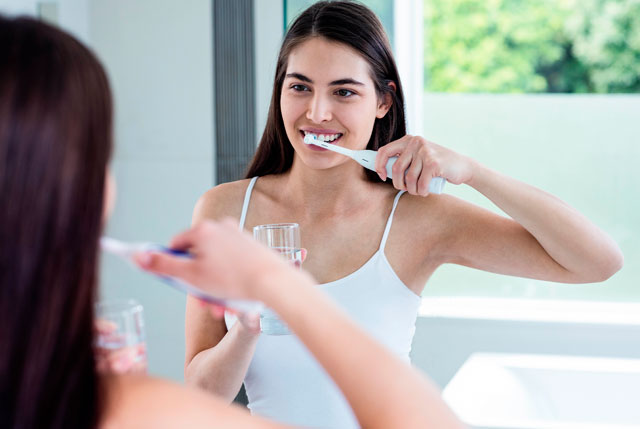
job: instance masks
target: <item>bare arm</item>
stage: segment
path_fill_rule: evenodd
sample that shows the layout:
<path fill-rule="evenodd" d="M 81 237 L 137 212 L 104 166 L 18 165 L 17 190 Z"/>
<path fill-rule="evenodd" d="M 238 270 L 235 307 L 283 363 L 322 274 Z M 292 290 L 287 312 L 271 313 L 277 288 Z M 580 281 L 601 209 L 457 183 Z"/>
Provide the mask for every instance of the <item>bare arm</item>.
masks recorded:
<path fill-rule="evenodd" d="M 237 323 L 228 331 L 224 320 L 214 318 L 208 308 L 202 306 L 198 300 L 190 297 L 187 300 L 185 323 L 186 354 L 185 359 L 185 380 L 188 385 L 197 386 L 220 396 L 230 402 L 234 399 L 239 391 L 254 353 L 259 334 L 255 329 L 250 329 L 241 323 Z M 193 224 L 198 223 L 205 219 L 217 219 L 224 216 L 232 215 L 239 216 L 243 192 L 247 186 L 234 183 L 212 189 L 201 198 L 194 209 Z M 228 212 L 237 208 L 239 212 Z"/>
<path fill-rule="evenodd" d="M 469 184 L 484 194 L 512 218 L 507 218 L 449 196 L 441 196 L 443 211 L 441 216 L 446 222 L 444 238 L 430 257 L 438 258 L 441 263 L 454 263 L 501 274 L 565 283 L 586 283 L 603 281 L 619 270 L 622 264 L 622 254 L 611 238 L 577 211 L 552 195 L 511 178 L 492 171 L 484 171 L 485 167 L 479 167 L 480 171 L 475 180 Z"/>
<path fill-rule="evenodd" d="M 236 323 L 228 332 L 223 319 L 217 320 L 213 318 L 209 310 L 203 307 L 196 299 L 188 297 L 185 329 L 186 347 L 185 370 L 185 380 L 187 384 L 202 388 L 223 398 L 229 402 L 233 400 L 239 391 L 252 358 L 258 338 L 258 334 L 251 332 L 240 323 Z"/>
<path fill-rule="evenodd" d="M 513 256 L 501 268 L 503 270 L 513 270 L 515 266 L 520 267 L 516 275 L 566 283 L 586 283 L 606 280 L 622 267 L 623 257 L 616 243 L 606 234 L 579 212 L 551 194 L 489 169 L 474 162 L 472 179 L 467 184 L 483 194 L 512 218 L 519 227 L 502 221 L 486 221 L 482 224 L 490 226 L 489 232 L 504 233 L 504 240 L 510 240 L 513 244 L 505 243 L 506 250 L 512 250 Z M 475 260 L 482 261 L 476 256 Z"/>
<path fill-rule="evenodd" d="M 345 394 L 363 428 L 436 428 L 441 429 L 462 427 L 460 422 L 442 400 L 436 387 L 415 369 L 402 361 L 373 339 L 354 323 L 316 287 L 308 274 L 291 268 L 274 253 L 254 242 L 248 236 L 239 234 L 233 223 L 217 223 L 204 222 L 173 240 L 172 246 L 191 250 L 196 257 L 188 261 L 163 254 L 150 254 L 137 258 L 142 267 L 160 273 L 178 276 L 219 296 L 230 298 L 257 299 L 274 309 L 314 355 Z"/>
<path fill-rule="evenodd" d="M 605 233 L 576 210 L 557 198 L 546 192 L 494 171 L 467 157 L 417 136 L 406 136 L 380 149 L 376 164 L 382 179 L 386 178 L 386 173 L 382 167 L 389 156 L 400 154 L 393 168 L 393 183 L 397 189 L 406 189 L 411 195 L 426 196 L 431 177 L 440 176 L 455 184 L 467 184 L 488 198 L 512 218 L 504 218 L 447 196 L 439 197 L 442 213 L 437 223 L 444 219 L 442 227 L 445 232 L 437 249 L 429 248 L 423 256 L 429 260 L 430 264 L 450 262 L 499 273 L 566 283 L 582 283 L 603 281 L 619 270 L 623 263 L 623 257 L 616 243 Z M 420 226 L 417 233 L 428 228 L 435 218 L 423 209 L 433 210 L 433 205 L 424 202 L 422 214 L 419 207 L 415 209 L 414 223 Z"/>

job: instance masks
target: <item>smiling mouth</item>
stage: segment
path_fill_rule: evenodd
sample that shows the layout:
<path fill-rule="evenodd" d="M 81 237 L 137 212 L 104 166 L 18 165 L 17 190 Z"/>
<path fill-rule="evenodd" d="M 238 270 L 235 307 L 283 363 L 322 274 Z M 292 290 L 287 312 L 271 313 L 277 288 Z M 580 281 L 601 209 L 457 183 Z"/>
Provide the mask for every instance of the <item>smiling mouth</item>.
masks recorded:
<path fill-rule="evenodd" d="M 303 138 L 307 135 L 311 135 L 315 137 L 319 141 L 320 141 L 332 144 L 336 144 L 340 140 L 343 135 L 342 133 L 328 134 L 314 133 L 306 131 L 300 131 Z M 322 148 L 317 148 L 320 149 Z"/>

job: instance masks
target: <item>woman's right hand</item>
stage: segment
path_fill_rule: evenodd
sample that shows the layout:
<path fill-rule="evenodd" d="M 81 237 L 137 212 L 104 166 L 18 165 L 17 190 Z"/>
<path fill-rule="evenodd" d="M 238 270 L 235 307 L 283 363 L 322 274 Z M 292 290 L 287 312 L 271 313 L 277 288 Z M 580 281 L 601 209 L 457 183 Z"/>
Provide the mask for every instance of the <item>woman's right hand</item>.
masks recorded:
<path fill-rule="evenodd" d="M 231 220 L 224 220 L 220 222 L 204 221 L 174 238 L 169 245 L 172 249 L 188 250 L 192 257 L 187 259 L 157 252 L 146 252 L 135 255 L 135 259 L 141 268 L 159 274 L 177 277 L 219 297 L 229 299 L 246 299 L 261 300 L 265 280 L 277 278 L 284 275 L 295 275 L 296 271 L 274 252 L 252 240 L 250 236 L 238 230 L 237 223 Z"/>
<path fill-rule="evenodd" d="M 441 177 L 456 185 L 467 183 L 472 180 L 476 163 L 470 158 L 457 153 L 452 150 L 429 141 L 420 136 L 405 135 L 399 139 L 389 143 L 379 149 L 375 162 L 376 171 L 379 175 L 381 180 L 385 181 L 387 177 L 386 165 L 390 157 L 395 156 L 399 157 L 392 167 L 393 175 L 393 186 L 399 190 L 406 190 L 409 194 L 424 196 L 429 195 L 429 183 L 435 177 Z"/>

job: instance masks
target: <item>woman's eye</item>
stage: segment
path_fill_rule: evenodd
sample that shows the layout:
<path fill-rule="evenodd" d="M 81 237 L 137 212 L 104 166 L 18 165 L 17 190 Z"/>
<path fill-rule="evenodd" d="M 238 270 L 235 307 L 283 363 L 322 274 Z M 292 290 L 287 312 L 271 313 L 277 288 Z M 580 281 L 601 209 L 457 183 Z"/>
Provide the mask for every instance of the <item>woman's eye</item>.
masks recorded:
<path fill-rule="evenodd" d="M 340 96 L 341 97 L 349 97 L 353 95 L 354 93 L 354 92 L 347 89 L 340 89 L 336 91 L 336 94 Z"/>
<path fill-rule="evenodd" d="M 306 86 L 299 84 L 295 84 L 290 87 L 293 89 L 293 90 L 298 92 L 309 91 L 309 90 Z"/>

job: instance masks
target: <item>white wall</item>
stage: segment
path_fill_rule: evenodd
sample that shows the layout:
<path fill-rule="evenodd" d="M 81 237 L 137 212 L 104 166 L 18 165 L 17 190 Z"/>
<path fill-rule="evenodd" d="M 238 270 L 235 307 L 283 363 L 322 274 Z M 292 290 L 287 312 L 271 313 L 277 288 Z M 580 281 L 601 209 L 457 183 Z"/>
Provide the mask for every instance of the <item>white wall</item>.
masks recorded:
<path fill-rule="evenodd" d="M 115 138 L 116 148 L 113 167 L 118 185 L 118 197 L 116 208 L 107 230 L 108 235 L 125 240 L 167 242 L 173 234 L 189 226 L 193 207 L 198 197 L 213 184 L 214 171 L 213 156 L 212 53 L 211 2 L 207 0 L 191 0 L 187 2 L 164 0 L 90 0 L 89 23 L 91 44 L 108 71 L 115 97 Z M 184 357 L 184 314 L 185 296 L 122 263 L 107 256 L 102 269 L 102 294 L 104 298 L 134 297 L 144 304 L 150 372 L 182 381 Z"/>

